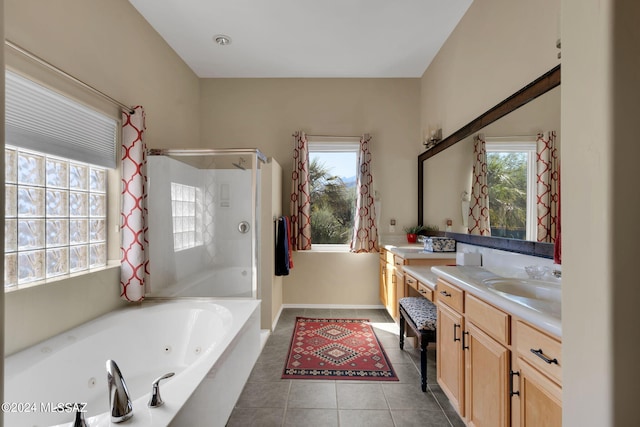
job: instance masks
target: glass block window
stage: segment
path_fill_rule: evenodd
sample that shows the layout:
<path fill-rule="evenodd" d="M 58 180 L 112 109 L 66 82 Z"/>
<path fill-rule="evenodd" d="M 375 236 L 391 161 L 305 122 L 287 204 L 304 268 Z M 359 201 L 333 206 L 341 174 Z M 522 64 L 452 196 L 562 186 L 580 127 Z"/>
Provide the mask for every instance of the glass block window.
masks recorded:
<path fill-rule="evenodd" d="M 196 187 L 172 182 L 171 187 L 172 216 L 173 222 L 174 251 L 179 251 L 203 245 L 202 208 L 202 193 L 201 189 Z"/>
<path fill-rule="evenodd" d="M 106 265 L 107 255 L 106 233 L 107 199 L 106 192 L 107 170 L 103 168 L 6 145 L 5 151 L 5 189 L 6 193 L 5 216 L 5 288 L 78 272 Z"/>

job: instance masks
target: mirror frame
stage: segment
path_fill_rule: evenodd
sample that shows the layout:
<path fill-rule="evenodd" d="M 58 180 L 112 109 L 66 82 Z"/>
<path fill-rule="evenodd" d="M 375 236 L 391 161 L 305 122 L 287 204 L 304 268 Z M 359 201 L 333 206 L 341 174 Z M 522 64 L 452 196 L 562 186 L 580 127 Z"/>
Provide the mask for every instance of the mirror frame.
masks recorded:
<path fill-rule="evenodd" d="M 561 79 L 561 66 L 558 65 L 552 69 L 487 111 L 440 142 L 429 150 L 425 151 L 418 156 L 418 224 L 424 224 L 424 162 L 444 150 L 487 126 L 538 97 L 560 85 Z M 454 238 L 459 242 L 505 250 L 553 259 L 553 244 L 497 237 L 481 236 L 448 232 L 444 235 Z"/>

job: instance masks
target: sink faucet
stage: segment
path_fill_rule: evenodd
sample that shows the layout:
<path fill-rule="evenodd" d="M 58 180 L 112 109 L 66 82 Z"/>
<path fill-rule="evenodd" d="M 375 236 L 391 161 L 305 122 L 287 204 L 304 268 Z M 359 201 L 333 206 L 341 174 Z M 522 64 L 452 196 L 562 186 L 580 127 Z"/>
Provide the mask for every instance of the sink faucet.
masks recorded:
<path fill-rule="evenodd" d="M 118 366 L 113 360 L 107 360 L 106 364 L 109 395 L 109 401 L 111 417 L 111 421 L 115 423 L 124 422 L 133 416 L 133 411 L 131 399 L 124 379 Z"/>

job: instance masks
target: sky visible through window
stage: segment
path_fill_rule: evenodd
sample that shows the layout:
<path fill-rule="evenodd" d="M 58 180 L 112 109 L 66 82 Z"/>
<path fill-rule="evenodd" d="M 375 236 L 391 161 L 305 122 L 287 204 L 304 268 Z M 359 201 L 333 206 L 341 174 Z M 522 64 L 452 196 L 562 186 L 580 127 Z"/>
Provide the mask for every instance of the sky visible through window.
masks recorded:
<path fill-rule="evenodd" d="M 329 170 L 332 175 L 338 176 L 344 179 L 348 179 L 344 181 L 351 181 L 355 182 L 356 164 L 357 158 L 355 152 L 338 152 L 334 153 L 328 152 L 311 152 L 309 155 L 311 163 L 317 157 Z"/>

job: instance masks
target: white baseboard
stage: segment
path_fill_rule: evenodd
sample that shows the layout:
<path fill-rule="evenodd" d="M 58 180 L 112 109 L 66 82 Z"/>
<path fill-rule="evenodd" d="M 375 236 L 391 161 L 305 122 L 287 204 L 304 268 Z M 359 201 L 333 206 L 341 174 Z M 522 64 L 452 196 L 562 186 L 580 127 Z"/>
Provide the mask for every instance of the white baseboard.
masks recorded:
<path fill-rule="evenodd" d="M 278 318 L 281 313 L 283 308 L 301 308 L 324 309 L 382 309 L 386 308 L 382 305 L 352 305 L 330 304 L 283 304 L 278 316 Z"/>

